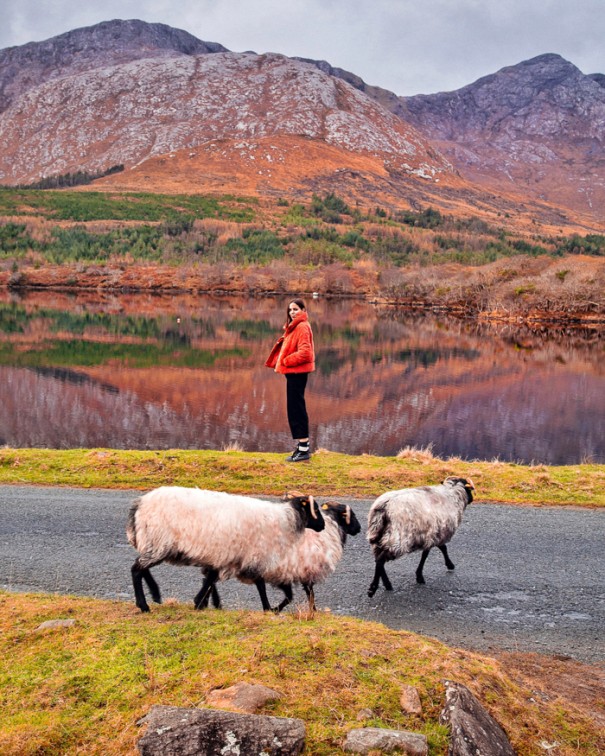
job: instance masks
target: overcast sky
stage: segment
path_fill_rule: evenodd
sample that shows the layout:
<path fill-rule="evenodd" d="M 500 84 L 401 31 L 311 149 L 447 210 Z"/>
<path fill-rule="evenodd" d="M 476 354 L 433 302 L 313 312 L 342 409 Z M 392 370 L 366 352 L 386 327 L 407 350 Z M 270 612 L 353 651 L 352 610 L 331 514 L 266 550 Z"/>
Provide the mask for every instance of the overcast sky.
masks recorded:
<path fill-rule="evenodd" d="M 232 51 L 274 52 L 323 60 L 361 76 L 366 82 L 406 95 L 453 90 L 469 84 L 480 77 L 544 53 L 558 53 L 586 73 L 605 73 L 605 0 L 43 0 L 1 0 L 0 49 L 41 40 L 81 27 L 117 18 L 160 22 L 186 30 L 202 40 L 220 43 Z"/>

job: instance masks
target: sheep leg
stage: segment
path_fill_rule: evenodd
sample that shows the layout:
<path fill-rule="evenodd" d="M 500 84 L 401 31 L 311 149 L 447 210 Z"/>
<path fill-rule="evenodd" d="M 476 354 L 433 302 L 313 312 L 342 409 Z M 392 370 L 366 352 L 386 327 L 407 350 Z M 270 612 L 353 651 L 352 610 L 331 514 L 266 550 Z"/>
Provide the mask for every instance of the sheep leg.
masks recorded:
<path fill-rule="evenodd" d="M 216 609 L 221 609 L 222 607 L 221 601 L 215 584 L 213 584 L 211 588 L 211 597 L 213 605 Z"/>
<path fill-rule="evenodd" d="M 274 609 L 275 613 L 280 613 L 293 599 L 293 593 L 291 584 L 280 584 L 278 587 L 284 592 L 285 597 L 279 605 Z"/>
<path fill-rule="evenodd" d="M 266 611 L 273 611 L 268 600 L 266 590 L 266 586 L 265 582 L 263 578 L 259 578 L 254 581 L 257 588 L 261 601 L 263 610 Z"/>
<path fill-rule="evenodd" d="M 446 568 L 449 570 L 454 570 L 455 566 L 449 557 L 448 550 L 447 552 L 447 547 L 445 544 L 438 547 L 444 556 Z"/>
<path fill-rule="evenodd" d="M 386 573 L 384 565 L 387 560 L 383 555 L 376 558 L 375 574 L 368 590 L 368 596 L 372 597 L 375 593 L 379 585 L 381 578 L 386 591 L 392 591 L 393 589 L 389 579 Z"/>
<path fill-rule="evenodd" d="M 214 596 L 213 592 L 216 592 L 215 584 L 218 579 L 218 570 L 214 569 L 209 569 L 206 573 L 202 587 L 194 599 L 194 605 L 196 609 L 201 610 L 207 608 L 209 599 L 212 594 L 214 601 Z M 218 598 L 218 593 L 215 594 Z"/>
<path fill-rule="evenodd" d="M 156 603 L 161 604 L 162 602 L 161 595 L 159 587 L 157 583 L 150 572 L 149 568 L 147 568 L 142 571 L 142 577 L 146 583 L 150 592 L 152 599 Z"/>
<path fill-rule="evenodd" d="M 314 612 L 316 608 L 314 595 L 313 584 L 309 584 L 303 583 L 303 588 L 308 598 L 309 604 L 309 611 Z"/>
<path fill-rule="evenodd" d="M 141 563 L 141 557 L 136 559 L 131 568 L 131 572 L 135 597 L 135 605 L 143 612 L 149 612 L 150 610 L 145 597 L 143 586 L 143 579 L 147 583 L 153 599 L 154 603 L 161 603 L 161 597 L 159 587 L 150 572 L 150 565 L 143 567 Z M 152 563 L 157 565 L 158 562 Z"/>
<path fill-rule="evenodd" d="M 417 583 L 421 584 L 425 584 L 425 580 L 423 576 L 423 567 L 431 549 L 430 548 L 423 550 L 420 562 L 417 568 L 416 573 L 416 579 Z"/>

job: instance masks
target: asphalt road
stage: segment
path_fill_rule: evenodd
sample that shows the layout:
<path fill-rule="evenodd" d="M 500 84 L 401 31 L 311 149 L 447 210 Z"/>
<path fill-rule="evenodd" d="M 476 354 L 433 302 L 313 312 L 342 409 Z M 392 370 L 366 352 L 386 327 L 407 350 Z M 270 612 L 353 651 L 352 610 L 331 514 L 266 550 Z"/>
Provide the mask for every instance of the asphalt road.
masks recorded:
<path fill-rule="evenodd" d="M 603 551 L 605 512 L 601 510 L 517 507 L 472 503 L 448 550 L 457 569 L 448 573 L 438 550 L 431 553 L 424 569 L 426 585 L 416 585 L 414 573 L 420 555 L 410 555 L 386 566 L 395 591 L 387 594 L 381 586 L 371 600 L 366 594 L 373 572 L 373 559 L 365 537 L 365 520 L 371 501 L 350 501 L 363 527 L 358 537 L 348 539 L 344 557 L 335 574 L 315 591 L 319 608 L 380 622 L 392 628 L 409 630 L 431 636 L 455 646 L 482 651 L 501 649 L 568 656 L 588 663 L 605 662 L 605 561 Z M 130 568 L 136 554 L 125 538 L 124 527 L 128 510 L 136 492 L 0 486 L 0 588 L 11 591 L 54 592 L 133 601 Z M 191 602 L 201 583 L 199 569 L 159 565 L 153 571 L 165 597 Z M 232 581 L 219 585 L 224 607 L 261 609 L 255 588 Z M 304 593 L 297 587 L 294 602 L 304 606 Z M 278 591 L 269 593 L 270 600 L 282 597 Z"/>

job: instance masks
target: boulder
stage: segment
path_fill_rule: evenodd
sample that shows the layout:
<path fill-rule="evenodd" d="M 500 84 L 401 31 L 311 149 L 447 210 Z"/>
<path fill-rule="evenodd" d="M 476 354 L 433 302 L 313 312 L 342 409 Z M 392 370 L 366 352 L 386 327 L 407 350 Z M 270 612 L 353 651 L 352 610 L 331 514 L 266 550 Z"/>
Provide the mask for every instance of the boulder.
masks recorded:
<path fill-rule="evenodd" d="M 401 690 L 400 699 L 400 704 L 403 711 L 410 714 L 420 715 L 422 712 L 422 707 L 419 695 L 417 690 L 415 687 L 408 685 L 403 685 Z"/>
<path fill-rule="evenodd" d="M 445 707 L 440 716 L 440 723 L 449 725 L 451 729 L 451 736 L 448 756 L 515 756 L 515 752 L 512 747 L 505 732 L 496 721 L 484 708 L 467 687 L 461 684 L 446 680 L 446 698 Z"/>
<path fill-rule="evenodd" d="M 264 706 L 268 703 L 280 699 L 282 694 L 262 685 L 240 682 L 228 688 L 222 689 L 216 689 L 210 692 L 206 699 L 206 703 L 213 708 L 222 708 L 229 709 L 251 714 L 257 713 Z"/>
<path fill-rule="evenodd" d="M 141 756 L 233 756 L 239 754 L 273 756 L 289 756 L 302 753 L 305 742 L 305 724 L 299 719 L 270 717 L 207 709 L 184 708 L 158 705 L 151 708 L 144 721 L 147 726 L 146 734 L 136 743 Z"/>
<path fill-rule="evenodd" d="M 387 753 L 395 751 L 414 756 L 428 756 L 428 745 L 426 737 L 422 734 L 398 730 L 392 730 L 372 727 L 352 730 L 348 733 L 344 746 L 345 751 L 362 754 L 377 750 Z"/>

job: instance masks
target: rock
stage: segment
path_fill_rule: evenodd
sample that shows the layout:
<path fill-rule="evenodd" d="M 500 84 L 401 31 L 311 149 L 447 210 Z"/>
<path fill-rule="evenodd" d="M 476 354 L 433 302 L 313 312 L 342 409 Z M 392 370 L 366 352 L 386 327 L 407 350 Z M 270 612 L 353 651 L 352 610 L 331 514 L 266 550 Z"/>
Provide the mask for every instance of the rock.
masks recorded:
<path fill-rule="evenodd" d="M 419 695 L 415 687 L 408 685 L 404 685 L 402 688 L 400 698 L 400 704 L 403 711 L 410 714 L 422 714 L 422 707 Z"/>
<path fill-rule="evenodd" d="M 49 620 L 42 623 L 35 630 L 43 630 L 50 629 L 68 627 L 73 627 L 76 623 L 76 619 L 57 619 L 53 620 Z"/>
<path fill-rule="evenodd" d="M 287 756 L 301 753 L 305 743 L 305 725 L 300 719 L 270 717 L 206 709 L 185 708 L 166 706 L 153 706 L 144 721 L 147 726 L 147 731 L 137 744 L 141 756 L 230 756 L 242 755 Z"/>
<path fill-rule="evenodd" d="M 249 684 L 244 682 L 240 682 L 226 689 L 217 689 L 210 692 L 206 699 L 207 705 L 217 708 L 223 708 L 235 710 L 245 713 L 253 714 L 259 711 L 266 704 L 281 698 L 281 694 L 271 689 L 261 685 Z"/>
<path fill-rule="evenodd" d="M 428 756 L 428 744 L 425 735 L 405 731 L 376 728 L 363 728 L 352 730 L 348 733 L 344 746 L 345 751 L 357 753 L 367 753 L 373 750 L 381 750 L 387 754 L 396 750 L 412 756 Z"/>
<path fill-rule="evenodd" d="M 445 707 L 440 716 L 440 723 L 449 725 L 451 729 L 451 736 L 448 756 L 515 756 L 515 753 L 503 729 L 483 707 L 466 686 L 446 680 L 446 698 Z"/>

